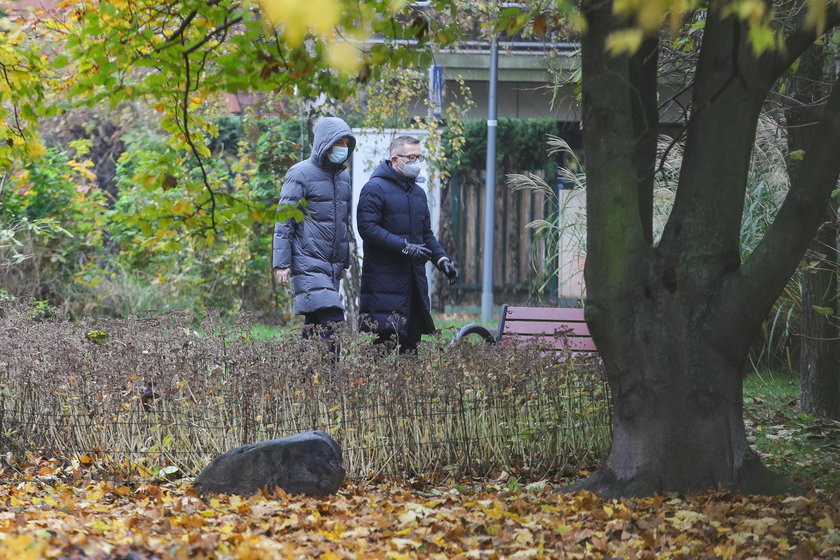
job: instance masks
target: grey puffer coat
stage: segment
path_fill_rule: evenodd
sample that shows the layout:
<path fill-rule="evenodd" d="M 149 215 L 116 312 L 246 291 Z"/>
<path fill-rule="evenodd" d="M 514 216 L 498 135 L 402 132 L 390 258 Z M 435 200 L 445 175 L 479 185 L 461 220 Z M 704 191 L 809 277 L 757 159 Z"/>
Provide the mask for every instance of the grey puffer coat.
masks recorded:
<path fill-rule="evenodd" d="M 294 313 L 304 314 L 328 307 L 343 308 L 338 291 L 343 270 L 349 267 L 349 234 L 352 188 L 345 164 L 334 164 L 327 157 L 333 144 L 343 137 L 348 137 L 349 159 L 357 143 L 348 125 L 341 118 L 325 117 L 316 125 L 311 157 L 291 167 L 286 174 L 278 204 L 297 206 L 304 212 L 303 221 L 288 220 L 276 223 L 273 242 L 273 268 L 291 268 L 291 288 L 294 295 Z"/>

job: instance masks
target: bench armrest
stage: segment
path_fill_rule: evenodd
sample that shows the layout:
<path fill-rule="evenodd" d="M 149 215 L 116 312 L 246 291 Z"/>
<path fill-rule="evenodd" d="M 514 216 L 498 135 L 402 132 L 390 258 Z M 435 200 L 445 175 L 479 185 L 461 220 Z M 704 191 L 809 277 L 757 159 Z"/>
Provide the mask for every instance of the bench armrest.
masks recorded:
<path fill-rule="evenodd" d="M 497 339 L 496 334 L 482 325 L 478 324 L 470 324 L 461 328 L 455 336 L 452 342 L 452 345 L 456 344 L 461 340 L 472 334 L 476 334 L 482 337 L 485 342 L 493 344 L 496 343 Z"/>

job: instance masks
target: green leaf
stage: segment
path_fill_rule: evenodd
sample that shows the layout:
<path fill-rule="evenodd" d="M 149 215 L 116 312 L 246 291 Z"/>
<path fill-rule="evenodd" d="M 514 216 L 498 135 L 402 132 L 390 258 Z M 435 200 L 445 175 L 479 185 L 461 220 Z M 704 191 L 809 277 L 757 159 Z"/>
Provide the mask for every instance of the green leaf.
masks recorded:
<path fill-rule="evenodd" d="M 812 308 L 816 313 L 827 316 L 830 316 L 834 314 L 834 310 L 832 308 L 828 307 L 823 307 L 815 305 L 812 305 Z"/>
<path fill-rule="evenodd" d="M 69 57 L 65 55 L 59 55 L 52 60 L 49 66 L 56 69 L 65 67 L 69 62 Z"/>

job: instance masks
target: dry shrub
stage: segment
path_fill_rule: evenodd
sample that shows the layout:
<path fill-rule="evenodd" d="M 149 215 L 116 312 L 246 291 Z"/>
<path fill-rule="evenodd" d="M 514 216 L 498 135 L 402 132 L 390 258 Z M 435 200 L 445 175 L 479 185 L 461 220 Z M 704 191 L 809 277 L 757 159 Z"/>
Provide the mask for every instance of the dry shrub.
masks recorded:
<path fill-rule="evenodd" d="M 297 332 L 271 339 L 254 339 L 247 317 L 231 325 L 208 313 L 197 325 L 185 312 L 160 316 L 73 322 L 55 317 L 38 320 L 27 308 L 6 304 L 0 317 L 0 448 L 8 465 L 23 457 L 58 457 L 64 459 L 67 475 L 154 478 L 193 475 L 218 454 L 236 446 L 313 429 L 326 430 L 341 444 L 349 477 L 377 474 L 438 478 L 458 474 L 486 475 L 501 468 L 528 480 L 551 475 L 573 475 L 602 458 L 610 436 L 606 389 L 599 364 L 583 364 L 541 353 L 538 349 L 466 344 L 453 347 L 440 338 L 422 343 L 419 357 L 401 357 L 371 346 L 367 337 L 346 331 L 340 334 L 342 359 L 334 365 L 324 342 L 301 341 Z"/>

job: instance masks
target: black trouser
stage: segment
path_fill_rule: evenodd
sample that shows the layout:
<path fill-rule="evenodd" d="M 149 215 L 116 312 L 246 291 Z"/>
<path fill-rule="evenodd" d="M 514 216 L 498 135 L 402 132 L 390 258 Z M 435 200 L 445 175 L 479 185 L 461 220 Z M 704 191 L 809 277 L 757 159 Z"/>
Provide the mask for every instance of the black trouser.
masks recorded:
<path fill-rule="evenodd" d="M 397 339 L 399 346 L 399 354 L 415 353 L 418 345 L 421 340 L 424 325 L 423 318 L 425 311 L 423 302 L 416 286 L 416 282 L 412 282 L 412 292 L 405 335 L 397 333 Z M 389 341 L 393 341 L 394 333 L 390 332 L 378 333 L 377 338 L 372 342 L 375 344 L 382 344 Z"/>
<path fill-rule="evenodd" d="M 322 339 L 330 342 L 330 351 L 337 357 L 339 352 L 339 348 L 335 341 L 335 330 L 338 325 L 345 322 L 345 318 L 343 310 L 337 307 L 329 307 L 325 308 L 321 308 L 313 312 L 304 314 L 304 326 L 302 330 L 302 338 L 309 339 L 317 336 Z"/>

